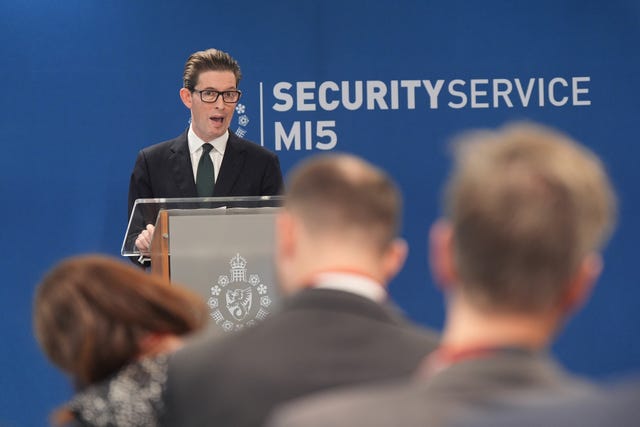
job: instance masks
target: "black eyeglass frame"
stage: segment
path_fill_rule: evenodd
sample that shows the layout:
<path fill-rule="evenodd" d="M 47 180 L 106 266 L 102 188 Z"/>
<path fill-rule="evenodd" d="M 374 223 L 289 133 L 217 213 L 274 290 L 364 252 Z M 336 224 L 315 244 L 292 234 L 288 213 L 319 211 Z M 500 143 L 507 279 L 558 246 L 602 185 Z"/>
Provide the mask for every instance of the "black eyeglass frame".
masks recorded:
<path fill-rule="evenodd" d="M 222 99 L 224 103 L 231 104 L 237 103 L 240 100 L 242 93 L 240 90 L 236 90 L 218 91 L 213 89 L 209 89 L 197 90 L 193 89 L 191 93 L 198 93 L 202 102 L 209 103 L 215 103 L 219 98 L 222 94 Z M 203 92 L 211 92 L 215 93 L 215 99 L 208 101 L 203 98 Z M 226 101 L 225 96 L 229 93 L 237 93 L 237 99 L 230 101 Z"/>

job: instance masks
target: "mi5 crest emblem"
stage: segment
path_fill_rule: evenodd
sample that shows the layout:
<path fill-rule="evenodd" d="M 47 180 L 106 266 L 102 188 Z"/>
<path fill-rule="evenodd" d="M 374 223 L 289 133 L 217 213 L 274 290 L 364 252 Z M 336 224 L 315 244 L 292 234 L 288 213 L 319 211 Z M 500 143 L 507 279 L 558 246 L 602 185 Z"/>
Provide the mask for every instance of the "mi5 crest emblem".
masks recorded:
<path fill-rule="evenodd" d="M 268 288 L 261 280 L 258 274 L 247 274 L 247 260 L 238 253 L 230 260 L 230 275 L 220 275 L 216 283 L 211 288 L 211 296 L 207 302 L 211 310 L 210 315 L 217 325 L 227 332 L 241 329 L 245 326 L 251 326 L 269 315 L 268 309 L 272 302 L 268 294 Z"/>
<path fill-rule="evenodd" d="M 236 321 L 241 322 L 246 318 L 252 305 L 252 295 L 251 288 L 248 287 L 244 289 L 239 289 L 227 290 L 225 294 L 226 300 L 226 306 L 230 313 Z"/>

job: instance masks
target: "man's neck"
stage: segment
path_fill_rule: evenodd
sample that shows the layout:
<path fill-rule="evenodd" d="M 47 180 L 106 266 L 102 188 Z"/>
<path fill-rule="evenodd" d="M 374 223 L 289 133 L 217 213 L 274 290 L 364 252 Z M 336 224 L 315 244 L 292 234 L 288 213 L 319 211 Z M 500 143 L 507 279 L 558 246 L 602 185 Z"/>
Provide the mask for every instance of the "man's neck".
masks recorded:
<path fill-rule="evenodd" d="M 533 314 L 518 312 L 503 312 L 492 310 L 481 310 L 459 298 L 449 302 L 447 321 L 442 337 L 441 345 L 447 348 L 456 349 L 510 347 L 520 347 L 535 350 L 540 350 L 545 348 L 549 345 L 557 327 L 557 320 L 553 314 Z"/>
<path fill-rule="evenodd" d="M 222 141 L 226 143 L 229 137 L 229 133 L 228 128 L 224 133 L 218 137 L 211 139 L 207 138 L 203 138 L 203 136 L 199 135 L 191 124 L 188 131 L 188 139 L 196 144 L 197 147 L 200 147 L 204 143 L 211 143 L 213 144 L 219 141 Z"/>
<path fill-rule="evenodd" d="M 300 268 L 299 273 L 297 278 L 299 282 L 305 283 L 309 283 L 317 276 L 327 272 L 344 273 L 358 275 L 366 277 L 378 283 L 382 284 L 386 284 L 386 279 L 382 274 L 378 266 L 379 262 L 369 254 L 363 253 L 356 250 L 349 251 L 343 247 L 336 247 L 331 251 L 319 250 L 311 256 L 305 256 L 306 263 L 299 263 Z"/>
<path fill-rule="evenodd" d="M 306 287 L 313 285 L 318 277 L 326 273 L 345 273 L 363 277 L 376 283 L 385 288 L 388 280 L 383 273 L 380 267 L 381 261 L 374 256 L 356 248 L 351 248 L 346 246 L 332 245 L 327 249 L 320 241 L 316 250 L 304 250 L 302 254 L 288 260 L 288 264 L 291 268 L 286 275 L 287 288 L 288 292 L 294 292 Z"/>
<path fill-rule="evenodd" d="M 329 289 L 352 293 L 372 300 L 379 303 L 383 302 L 386 297 L 385 286 L 373 278 L 366 272 L 350 269 L 335 269 L 319 272 L 315 274 L 310 278 L 308 286 L 318 289 Z"/>

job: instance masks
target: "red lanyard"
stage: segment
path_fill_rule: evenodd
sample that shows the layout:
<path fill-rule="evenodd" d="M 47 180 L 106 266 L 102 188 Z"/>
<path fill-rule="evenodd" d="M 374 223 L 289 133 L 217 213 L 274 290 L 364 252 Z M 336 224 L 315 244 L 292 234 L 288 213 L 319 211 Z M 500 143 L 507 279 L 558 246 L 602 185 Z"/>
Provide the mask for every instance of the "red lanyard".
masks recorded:
<path fill-rule="evenodd" d="M 427 356 L 419 368 L 417 374 L 419 378 L 429 378 L 451 366 L 465 360 L 478 359 L 491 356 L 505 349 L 504 347 L 488 347 L 475 347 L 454 349 L 445 347 L 440 347 Z"/>

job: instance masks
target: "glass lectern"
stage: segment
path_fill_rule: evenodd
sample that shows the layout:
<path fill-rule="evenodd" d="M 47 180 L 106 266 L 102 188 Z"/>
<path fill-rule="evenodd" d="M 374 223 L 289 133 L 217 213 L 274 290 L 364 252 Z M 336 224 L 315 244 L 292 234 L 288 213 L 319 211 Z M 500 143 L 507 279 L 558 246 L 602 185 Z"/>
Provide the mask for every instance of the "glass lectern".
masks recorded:
<path fill-rule="evenodd" d="M 152 273 L 161 275 L 172 282 L 186 286 L 203 297 L 209 306 L 211 319 L 221 329 L 228 332 L 244 328 L 264 319 L 278 304 L 279 292 L 276 282 L 273 259 L 275 216 L 283 201 L 283 196 L 262 196 L 256 197 L 139 199 L 135 202 L 124 239 L 121 254 L 125 256 L 141 257 L 135 245 L 135 238 L 147 224 L 155 225 L 150 257 Z"/>

